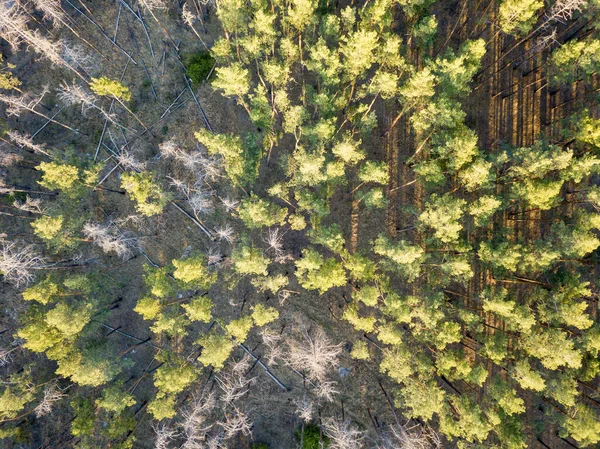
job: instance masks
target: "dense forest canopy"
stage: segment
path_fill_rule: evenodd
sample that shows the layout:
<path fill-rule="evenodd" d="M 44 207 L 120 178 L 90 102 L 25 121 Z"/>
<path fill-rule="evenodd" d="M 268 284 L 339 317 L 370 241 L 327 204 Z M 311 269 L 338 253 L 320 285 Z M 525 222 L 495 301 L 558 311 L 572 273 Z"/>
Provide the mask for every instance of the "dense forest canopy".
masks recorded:
<path fill-rule="evenodd" d="M 0 2 L 0 376 L 0 448 L 139 448 L 462 449 L 591 448 L 600 446 L 600 320 L 598 315 L 600 224 L 600 33 L 598 0 L 205 0 L 15 0 Z"/>

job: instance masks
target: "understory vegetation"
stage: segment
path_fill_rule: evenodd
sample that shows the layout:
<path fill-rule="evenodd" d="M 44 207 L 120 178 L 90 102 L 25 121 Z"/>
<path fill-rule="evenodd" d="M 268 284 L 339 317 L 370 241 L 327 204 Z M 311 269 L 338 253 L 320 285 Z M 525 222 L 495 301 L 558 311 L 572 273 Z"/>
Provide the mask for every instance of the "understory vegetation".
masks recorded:
<path fill-rule="evenodd" d="M 223 0 L 170 2 L 165 0 L 19 0 L 0 3 L 0 292 L 0 448 L 140 448 L 461 449 L 594 448 L 600 444 L 600 332 L 599 309 L 600 185 L 599 34 L 597 0 L 375 0 L 339 2 L 328 0 Z"/>

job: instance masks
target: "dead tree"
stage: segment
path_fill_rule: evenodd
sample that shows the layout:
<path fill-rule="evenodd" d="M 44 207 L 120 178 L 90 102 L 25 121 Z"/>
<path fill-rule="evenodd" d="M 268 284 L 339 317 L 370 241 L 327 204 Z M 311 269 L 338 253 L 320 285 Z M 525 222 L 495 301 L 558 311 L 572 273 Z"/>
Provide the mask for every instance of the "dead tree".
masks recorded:
<path fill-rule="evenodd" d="M 46 386 L 44 390 L 44 395 L 41 401 L 34 410 L 34 412 L 37 418 L 50 414 L 55 403 L 61 399 L 66 395 L 60 390 L 55 382 L 52 382 Z"/>
<path fill-rule="evenodd" d="M 45 149 L 45 144 L 37 144 L 33 142 L 33 137 L 19 132 L 15 130 L 11 130 L 6 133 L 6 136 L 20 148 L 25 148 L 36 153 L 42 154 L 46 156 L 51 156 Z"/>
<path fill-rule="evenodd" d="M 301 339 L 289 339 L 288 346 L 287 362 L 294 368 L 306 374 L 309 379 L 318 382 L 325 382 L 329 372 L 338 366 L 338 357 L 341 352 L 341 344 L 333 344 L 322 328 L 318 327 L 313 330 L 312 334 L 304 327 L 301 328 Z"/>
<path fill-rule="evenodd" d="M 113 253 L 125 261 L 133 255 L 133 250 L 139 250 L 139 239 L 136 237 L 127 237 L 117 229 L 115 225 L 111 223 L 108 225 L 103 225 L 96 223 L 86 223 L 83 228 L 84 235 L 89 238 L 106 253 Z"/>
<path fill-rule="evenodd" d="M 363 443 L 365 435 L 360 431 L 348 420 L 341 420 L 337 418 L 328 418 L 323 424 L 324 433 L 329 437 L 330 440 L 329 449 L 360 449 L 364 447 Z"/>
<path fill-rule="evenodd" d="M 22 243 L 3 241 L 1 242 L 0 255 L 0 271 L 4 276 L 5 280 L 17 286 L 26 285 L 32 282 L 35 277 L 35 271 L 45 268 L 47 265 L 46 260 L 36 252 L 33 245 L 27 245 Z"/>

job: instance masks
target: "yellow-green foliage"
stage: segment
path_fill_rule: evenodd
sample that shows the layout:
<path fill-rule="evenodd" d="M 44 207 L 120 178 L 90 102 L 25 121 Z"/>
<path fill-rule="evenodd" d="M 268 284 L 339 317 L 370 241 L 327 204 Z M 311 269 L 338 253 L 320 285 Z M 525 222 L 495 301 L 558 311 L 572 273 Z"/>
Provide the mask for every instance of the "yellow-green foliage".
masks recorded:
<path fill-rule="evenodd" d="M 235 338 L 237 342 L 243 343 L 246 339 L 249 333 L 253 326 L 253 316 L 247 316 L 232 321 L 225 326 L 230 335 Z"/>
<path fill-rule="evenodd" d="M 162 310 L 161 302 L 158 299 L 150 297 L 144 297 L 137 301 L 134 311 L 141 315 L 145 320 L 152 320 L 156 318 Z"/>
<path fill-rule="evenodd" d="M 220 155 L 224 158 L 225 171 L 232 182 L 236 185 L 244 184 L 253 179 L 256 175 L 256 158 L 246 150 L 239 136 L 228 134 L 214 134 L 207 130 L 202 130 L 194 134 L 196 138 L 205 147 L 210 155 Z"/>
<path fill-rule="evenodd" d="M 99 78 L 92 78 L 92 82 L 90 83 L 90 87 L 97 95 L 104 96 L 108 96 L 120 99 L 127 101 L 131 100 L 131 93 L 129 89 L 118 81 L 103 76 Z"/>
<path fill-rule="evenodd" d="M 257 326 L 262 326 L 271 322 L 275 320 L 279 317 L 279 312 L 275 308 L 271 307 L 266 308 L 263 304 L 257 304 L 253 309 L 252 318 Z"/>
<path fill-rule="evenodd" d="M 50 280 L 50 278 L 46 278 L 46 279 L 24 290 L 22 294 L 23 299 L 27 301 L 36 301 L 44 305 L 51 301 L 53 301 L 59 293 L 59 286 L 55 283 Z"/>
<path fill-rule="evenodd" d="M 64 192 L 70 192 L 79 180 L 79 171 L 77 167 L 66 164 L 60 164 L 53 162 L 43 162 L 36 168 L 43 172 L 42 178 L 39 182 L 40 185 L 51 190 L 60 190 Z"/>
<path fill-rule="evenodd" d="M 284 287 L 288 284 L 288 279 L 284 274 L 274 275 L 260 276 L 256 277 L 251 280 L 253 286 L 257 288 L 261 292 L 266 290 L 270 291 L 275 294 Z"/>
<path fill-rule="evenodd" d="M 303 257 L 296 261 L 297 275 L 299 281 L 304 288 L 314 290 L 318 290 L 323 293 L 333 287 L 338 287 L 346 284 L 346 273 L 341 263 L 333 258 L 324 259 L 324 257 L 315 250 L 309 249 L 303 252 Z"/>
<path fill-rule="evenodd" d="M 0 70 L 0 89 L 4 89 L 9 90 L 13 89 L 15 90 L 19 90 L 19 86 L 21 85 L 21 81 L 15 77 L 12 73 L 7 72 L 5 68 Z M 12 69 L 16 67 L 11 64 L 7 64 L 7 69 Z M 0 65 L 3 61 L 3 57 L 0 53 Z"/>
<path fill-rule="evenodd" d="M 347 135 L 345 139 L 337 143 L 332 149 L 332 153 L 341 160 L 345 163 L 349 165 L 353 165 L 364 159 L 365 157 L 364 151 L 360 149 L 361 142 L 353 139 Z"/>
<path fill-rule="evenodd" d="M 130 172 L 121 174 L 121 185 L 131 196 L 136 203 L 136 209 L 144 215 L 149 216 L 155 215 L 161 213 L 169 200 L 169 195 L 163 191 L 159 185 L 153 180 L 151 173 L 138 173 Z"/>
<path fill-rule="evenodd" d="M 361 340 L 354 343 L 350 354 L 352 358 L 359 360 L 369 360 L 370 356 L 367 343 Z"/>
<path fill-rule="evenodd" d="M 413 368 L 410 362 L 411 354 L 405 346 L 401 345 L 389 350 L 385 350 L 383 358 L 380 364 L 380 371 L 396 381 L 401 382 L 405 381 L 413 372 Z"/>
<path fill-rule="evenodd" d="M 160 420 L 173 418 L 177 413 L 175 407 L 175 395 L 171 395 L 167 396 L 157 397 L 148 404 L 148 410 L 156 420 Z"/>
<path fill-rule="evenodd" d="M 288 217 L 288 222 L 292 230 L 302 230 L 306 228 L 307 224 L 305 219 L 302 215 L 298 214 L 293 214 Z"/>
<path fill-rule="evenodd" d="M 198 360 L 201 363 L 206 366 L 212 365 L 215 370 L 218 371 L 223 368 L 225 362 L 231 353 L 232 352 L 234 343 L 229 336 L 210 333 L 202 336 L 195 342 L 203 347 L 202 352 Z"/>
<path fill-rule="evenodd" d="M 64 303 L 58 303 L 56 307 L 48 312 L 46 316 L 46 322 L 51 326 L 57 329 L 67 338 L 72 337 L 80 333 L 91 318 L 92 310 L 92 306 L 88 304 L 80 306 L 72 307 Z"/>
<path fill-rule="evenodd" d="M 22 374 L 12 374 L 3 388 L 2 394 L 0 394 L 0 418 L 4 420 L 14 418 L 22 411 L 26 404 L 35 398 L 35 389 L 26 387 L 31 384 L 30 376 L 26 372 Z"/>
<path fill-rule="evenodd" d="M 343 315 L 343 319 L 347 321 L 357 330 L 369 333 L 369 332 L 373 332 L 375 328 L 376 318 L 371 316 L 365 317 L 360 317 L 358 314 L 358 306 L 354 303 L 348 306 Z"/>
<path fill-rule="evenodd" d="M 118 384 L 116 384 L 106 388 L 102 391 L 102 396 L 95 401 L 97 406 L 103 409 L 111 412 L 120 413 L 127 408 L 135 404 L 136 402 L 135 398 L 131 395 Z"/>
<path fill-rule="evenodd" d="M 50 240 L 55 237 L 60 231 L 62 227 L 63 223 L 63 215 L 59 215 L 55 217 L 45 216 L 41 217 L 32 222 L 31 225 L 34 229 L 34 233 L 39 237 L 45 240 Z"/>
<path fill-rule="evenodd" d="M 212 318 L 211 310 L 213 306 L 212 301 L 208 297 L 204 296 L 203 297 L 195 298 L 191 300 L 189 304 L 182 305 L 186 312 L 188 318 L 193 321 L 205 322 L 209 322 Z"/>
<path fill-rule="evenodd" d="M 379 289 L 375 286 L 368 285 L 363 287 L 358 291 L 354 295 L 356 299 L 364 303 L 365 305 L 373 307 L 377 305 L 378 300 L 380 296 Z"/>
<path fill-rule="evenodd" d="M 500 26 L 503 31 L 510 34 L 526 33 L 531 29 L 537 19 L 537 12 L 545 3 L 541 0 L 505 0 L 500 4 L 499 13 Z"/>
<path fill-rule="evenodd" d="M 238 273 L 243 274 L 253 274 L 265 276 L 267 275 L 267 270 L 270 260 L 264 256 L 261 250 L 257 248 L 247 246 L 237 247 L 232 254 L 231 258 Z"/>
<path fill-rule="evenodd" d="M 216 273 L 211 273 L 208 268 L 208 262 L 206 257 L 202 255 L 180 260 L 173 260 L 173 264 L 176 268 L 173 275 L 176 279 L 188 284 L 196 285 L 203 288 L 207 288 L 215 282 L 216 278 Z"/>
<path fill-rule="evenodd" d="M 238 217 L 244 222 L 248 228 L 252 229 L 272 226 L 276 224 L 284 225 L 287 214 L 287 209 L 276 206 L 276 205 L 266 200 L 264 200 L 254 195 L 242 201 L 238 210 Z"/>
<path fill-rule="evenodd" d="M 154 384 L 158 389 L 157 397 L 161 397 L 172 394 L 176 394 L 183 391 L 187 387 L 197 378 L 198 374 L 195 368 L 181 360 L 177 360 L 176 363 L 170 362 L 166 362 L 159 368 L 155 371 L 154 378 Z"/>

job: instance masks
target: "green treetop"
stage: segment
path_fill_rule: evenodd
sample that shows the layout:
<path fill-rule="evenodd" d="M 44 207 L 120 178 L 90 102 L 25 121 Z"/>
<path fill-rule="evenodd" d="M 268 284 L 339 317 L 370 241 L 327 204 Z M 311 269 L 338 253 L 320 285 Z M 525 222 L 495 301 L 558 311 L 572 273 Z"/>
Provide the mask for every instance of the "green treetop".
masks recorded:
<path fill-rule="evenodd" d="M 213 302 L 206 296 L 196 298 L 192 299 L 189 303 L 182 306 L 186 311 L 187 317 L 192 321 L 196 321 L 203 322 L 207 323 L 211 321 L 212 317 L 211 310 L 213 306 Z"/>
<path fill-rule="evenodd" d="M 173 260 L 172 262 L 175 268 L 173 275 L 174 278 L 181 281 L 185 284 L 193 287 L 207 289 L 216 281 L 217 273 L 209 271 L 207 257 L 203 255 L 198 255 L 187 259 Z"/>
<path fill-rule="evenodd" d="M 252 319 L 257 326 L 263 326 L 276 320 L 279 316 L 279 312 L 273 307 L 266 307 L 262 304 L 258 304 L 253 307 Z"/>
<path fill-rule="evenodd" d="M 90 87 L 92 91 L 101 96 L 109 96 L 118 99 L 126 101 L 131 101 L 131 93 L 129 89 L 118 81 L 103 76 L 99 78 L 92 78 L 92 82 L 90 83 Z"/>
<path fill-rule="evenodd" d="M 239 343 L 243 343 L 246 339 L 254 324 L 252 316 L 246 316 L 238 319 L 233 320 L 226 325 L 227 332 Z"/>
<path fill-rule="evenodd" d="M 264 256 L 262 251 L 258 248 L 246 245 L 239 245 L 233 252 L 231 256 L 236 271 L 241 274 L 252 274 L 266 276 L 269 263 L 270 265 L 270 260 Z"/>
<path fill-rule="evenodd" d="M 156 215 L 162 212 L 162 211 L 170 199 L 168 194 L 161 189 L 160 185 L 153 180 L 151 173 L 140 173 L 130 172 L 121 174 L 121 185 L 131 196 L 136 203 L 136 209 L 142 214 L 148 216 Z"/>
<path fill-rule="evenodd" d="M 60 190 L 68 194 L 72 193 L 74 188 L 79 182 L 79 172 L 78 168 L 72 165 L 64 164 L 60 164 L 53 162 L 43 162 L 36 168 L 43 172 L 42 178 L 39 182 L 40 185 L 51 190 Z"/>
<path fill-rule="evenodd" d="M 31 227 L 32 226 L 36 235 L 45 240 L 50 240 L 57 236 L 61 229 L 63 224 L 63 215 L 59 215 L 54 217 L 48 216 L 44 216 L 37 219 L 31 223 Z"/>
<path fill-rule="evenodd" d="M 210 333 L 202 336 L 198 339 L 197 343 L 203 347 L 202 352 L 198 360 L 201 363 L 205 366 L 212 365 L 214 369 L 218 371 L 223 368 L 225 362 L 233 350 L 234 344 L 230 337 L 226 335 L 221 335 L 214 333 Z"/>
<path fill-rule="evenodd" d="M 435 237 L 444 243 L 454 243 L 458 241 L 460 232 L 463 228 L 460 222 L 464 212 L 466 201 L 462 199 L 455 198 L 448 194 L 441 196 L 433 194 L 428 201 L 423 211 L 419 217 L 419 221 L 422 226 L 433 228 Z"/>
<path fill-rule="evenodd" d="M 296 261 L 297 275 L 299 281 L 304 288 L 311 290 L 318 290 L 321 294 L 333 287 L 346 285 L 346 273 L 342 265 L 333 258 L 326 259 L 314 249 L 309 249 L 303 252 L 303 257 Z"/>
<path fill-rule="evenodd" d="M 503 0 L 499 9 L 499 21 L 500 27 L 505 33 L 512 34 L 525 34 L 531 29 L 537 20 L 537 11 L 544 6 L 543 0 Z"/>
<path fill-rule="evenodd" d="M 180 393 L 193 382 L 197 378 L 198 374 L 195 368 L 189 364 L 184 359 L 177 357 L 169 357 L 161 359 L 164 363 L 154 372 L 154 384 L 158 389 L 157 397 L 162 397 L 167 395 Z"/>
<path fill-rule="evenodd" d="M 279 207 L 266 200 L 260 198 L 253 194 L 242 201 L 238 209 L 238 217 L 244 222 L 248 228 L 253 229 L 272 226 L 276 224 L 283 225 L 285 222 L 287 214 L 287 209 Z"/>

